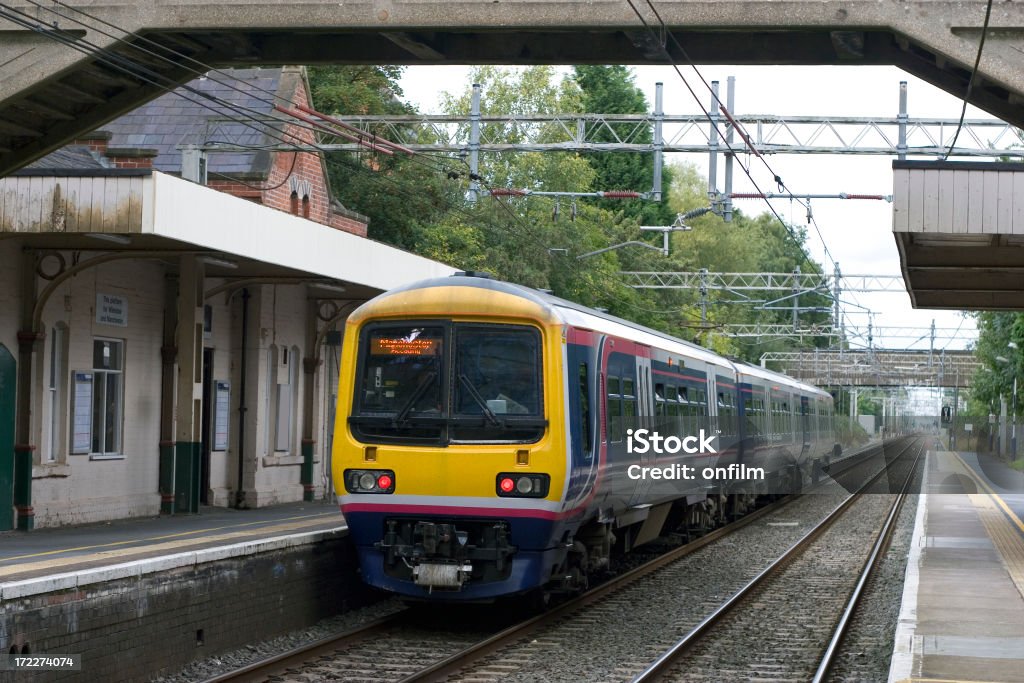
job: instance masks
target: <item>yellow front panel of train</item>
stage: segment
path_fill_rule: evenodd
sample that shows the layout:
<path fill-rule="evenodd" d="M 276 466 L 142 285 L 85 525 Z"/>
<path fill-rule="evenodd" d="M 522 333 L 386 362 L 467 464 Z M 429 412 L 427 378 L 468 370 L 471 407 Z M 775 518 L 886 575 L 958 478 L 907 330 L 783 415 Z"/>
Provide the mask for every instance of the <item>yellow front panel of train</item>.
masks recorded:
<path fill-rule="evenodd" d="M 413 290 L 380 297 L 354 312 L 346 326 L 333 452 L 333 470 L 336 492 L 345 496 L 344 470 L 349 469 L 394 470 L 396 495 L 489 498 L 497 500 L 496 475 L 500 472 L 532 472 L 551 476 L 547 500 L 558 500 L 563 489 L 567 459 L 564 426 L 563 327 L 539 304 L 510 294 L 473 287 L 448 286 Z M 452 355 L 442 346 L 453 343 L 454 330 L 472 330 L 474 343 L 485 346 L 488 330 L 538 341 L 539 407 L 549 426 L 537 428 L 533 443 L 492 443 L 503 440 L 500 431 L 492 435 L 482 428 L 479 439 L 458 439 L 474 443 L 396 443 L 387 420 L 364 416 L 378 414 L 359 405 L 368 394 L 387 394 L 389 380 L 400 397 L 387 406 L 372 406 L 381 416 L 422 418 L 441 413 L 440 378 L 445 376 L 451 396 L 461 396 L 460 404 L 473 413 L 491 412 L 493 419 L 504 424 L 531 417 L 516 415 L 517 402 L 504 394 L 486 398 L 468 373 L 455 373 L 448 367 Z M 414 379 L 398 381 L 373 377 L 367 358 L 374 354 L 402 357 L 435 354 L 443 360 L 421 363 L 429 373 L 416 387 L 423 395 L 414 397 Z M 518 437 L 531 432 L 532 426 L 508 432 Z M 459 415 L 455 400 L 447 397 L 453 418 Z M 414 412 L 407 404 L 411 401 L 428 409 Z M 460 360 L 467 353 L 459 346 Z"/>

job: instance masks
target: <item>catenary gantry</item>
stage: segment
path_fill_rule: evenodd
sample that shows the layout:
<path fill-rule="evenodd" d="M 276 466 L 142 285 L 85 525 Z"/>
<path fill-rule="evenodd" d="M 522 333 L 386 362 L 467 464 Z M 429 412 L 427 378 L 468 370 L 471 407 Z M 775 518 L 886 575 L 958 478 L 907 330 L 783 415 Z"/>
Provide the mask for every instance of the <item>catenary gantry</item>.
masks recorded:
<path fill-rule="evenodd" d="M 877 349 L 853 350 L 813 350 L 765 353 L 761 358 L 761 364 L 796 378 L 820 386 L 876 386 L 969 387 L 980 364 L 971 351 L 924 351 Z"/>

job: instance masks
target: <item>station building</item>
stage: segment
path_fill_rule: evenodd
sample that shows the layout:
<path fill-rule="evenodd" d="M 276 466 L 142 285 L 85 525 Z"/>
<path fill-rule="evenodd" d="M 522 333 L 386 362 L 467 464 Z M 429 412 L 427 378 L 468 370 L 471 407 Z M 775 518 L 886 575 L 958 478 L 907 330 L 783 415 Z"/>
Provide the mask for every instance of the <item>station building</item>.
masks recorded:
<path fill-rule="evenodd" d="M 263 150 L 285 138 L 313 142 L 309 128 L 282 117 L 269 135 L 240 120 L 238 110 L 210 107 L 202 92 L 233 103 L 256 116 L 274 117 L 274 103 L 308 104 L 308 86 L 301 68 L 241 69 L 224 76 L 201 78 L 138 109 L 0 181 L 0 481 L 0 530 L 66 525 L 139 516 L 198 512 L 200 505 L 258 507 L 331 495 L 329 456 L 343 322 L 348 312 L 377 293 L 415 280 L 452 274 L 450 267 L 366 238 L 367 220 L 333 200 L 322 158 L 314 153 Z M 208 154 L 205 160 L 206 185 L 182 179 L 182 145 L 206 145 L 217 140 L 251 145 L 252 150 Z"/>

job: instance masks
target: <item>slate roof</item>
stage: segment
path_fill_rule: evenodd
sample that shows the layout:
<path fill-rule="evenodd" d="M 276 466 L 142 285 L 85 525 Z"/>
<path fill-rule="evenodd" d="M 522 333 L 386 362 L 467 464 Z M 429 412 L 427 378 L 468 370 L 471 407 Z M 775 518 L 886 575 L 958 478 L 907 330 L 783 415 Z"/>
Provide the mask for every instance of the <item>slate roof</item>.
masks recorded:
<path fill-rule="evenodd" d="M 94 152 L 84 145 L 67 145 L 27 165 L 24 170 L 59 170 L 72 169 L 76 170 L 85 169 L 109 169 L 112 165 L 105 158 Z"/>
<path fill-rule="evenodd" d="M 181 155 L 178 145 L 199 144 L 220 141 L 243 145 L 263 146 L 277 141 L 265 134 L 265 127 L 237 121 L 247 114 L 257 118 L 271 116 L 273 112 L 273 93 L 290 98 L 291 93 L 280 93 L 285 74 L 299 75 L 297 71 L 276 68 L 225 69 L 189 82 L 186 87 L 198 92 L 192 92 L 183 87 L 167 93 L 103 126 L 112 136 L 108 144 L 110 148 L 127 147 L 150 148 L 158 150 L 158 156 L 154 160 L 154 168 L 165 173 L 181 174 Z M 265 178 L 272 162 L 269 151 L 239 152 L 212 152 L 208 158 L 208 172 L 243 178 Z M 228 102 L 233 108 L 204 99 L 203 94 Z"/>

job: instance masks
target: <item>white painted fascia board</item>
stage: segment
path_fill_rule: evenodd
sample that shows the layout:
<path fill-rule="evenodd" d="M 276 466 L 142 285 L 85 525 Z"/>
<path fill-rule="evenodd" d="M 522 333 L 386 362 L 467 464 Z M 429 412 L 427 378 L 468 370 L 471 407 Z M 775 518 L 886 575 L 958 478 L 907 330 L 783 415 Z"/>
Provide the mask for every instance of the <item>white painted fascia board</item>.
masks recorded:
<path fill-rule="evenodd" d="M 384 291 L 422 279 L 448 276 L 457 271 L 450 266 L 380 243 L 162 173 L 154 172 L 150 213 L 144 209 L 143 232 L 245 258 L 295 269 L 320 276 L 343 280 Z"/>

